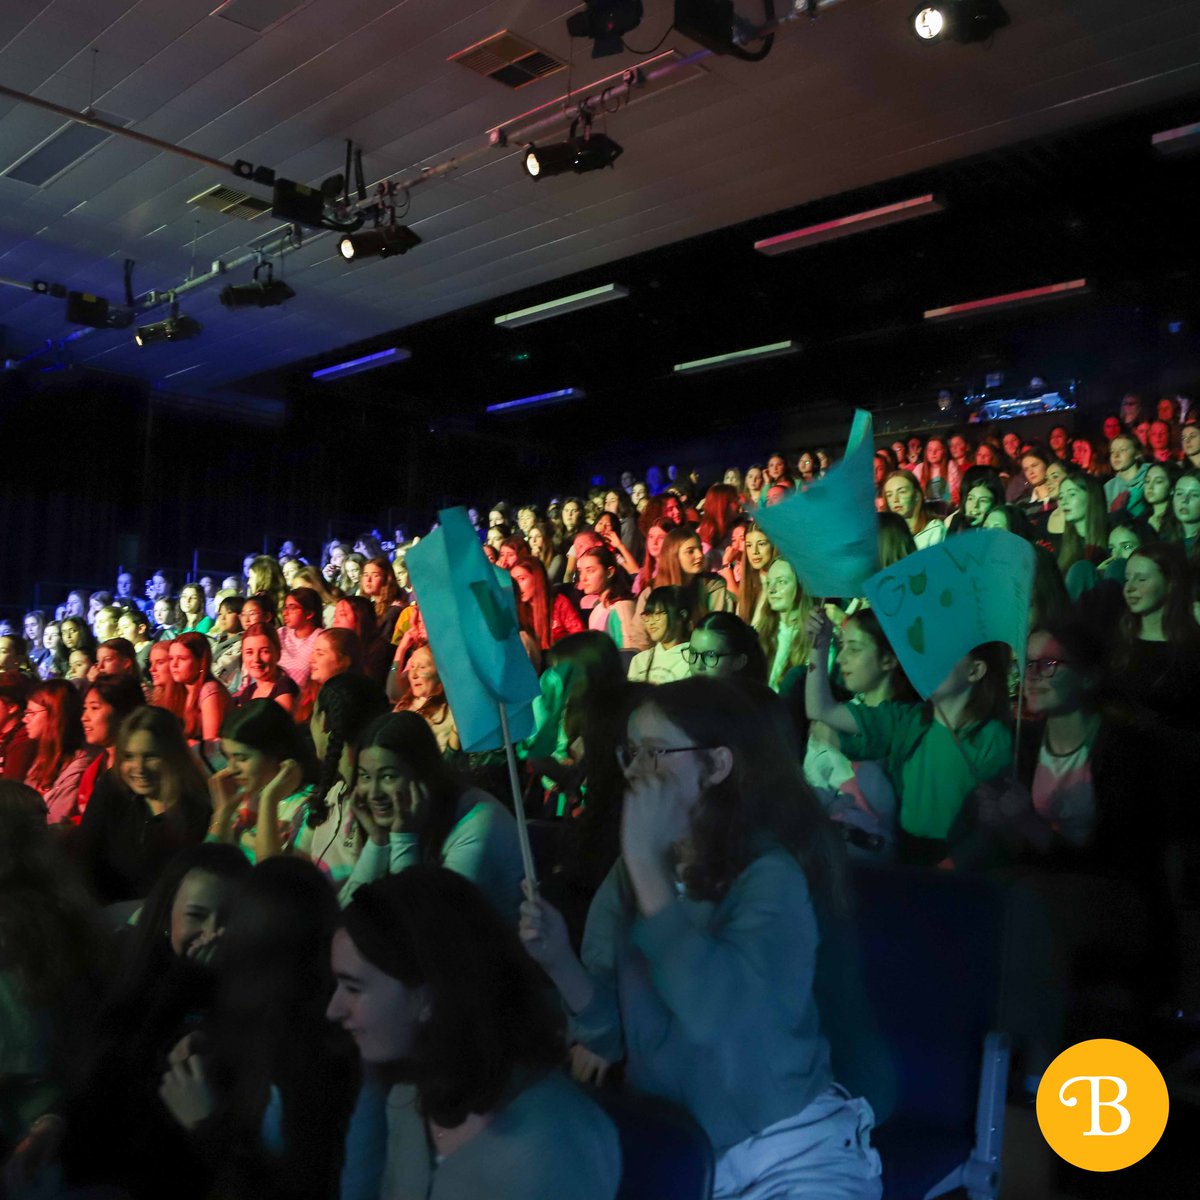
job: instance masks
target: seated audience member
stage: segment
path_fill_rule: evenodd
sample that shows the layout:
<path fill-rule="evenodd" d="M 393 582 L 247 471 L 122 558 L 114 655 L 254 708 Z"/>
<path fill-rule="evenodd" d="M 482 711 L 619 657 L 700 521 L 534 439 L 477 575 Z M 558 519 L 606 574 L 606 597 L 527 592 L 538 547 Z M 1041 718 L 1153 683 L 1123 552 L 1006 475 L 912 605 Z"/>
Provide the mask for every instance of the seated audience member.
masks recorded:
<path fill-rule="evenodd" d="M 92 909 L 47 825 L 43 800 L 33 789 L 12 780 L 0 780 L 0 1103 L 0 1155 L 7 1160 L 3 1180 L 9 1195 L 58 1194 L 51 1180 L 38 1180 L 40 1165 L 52 1158 L 61 1139 L 62 1125 L 58 1113 L 64 1093 L 78 1087 L 81 1065 L 88 1054 L 94 1022 L 94 995 L 102 977 L 108 947 Z"/>
<path fill-rule="evenodd" d="M 81 687 L 90 676 L 95 666 L 94 651 L 77 648 L 70 653 L 66 675 L 66 679 Z"/>
<path fill-rule="evenodd" d="M 61 638 L 61 625 L 56 621 L 51 621 L 46 624 L 43 634 L 42 644 L 46 654 L 38 666 L 38 674 L 43 679 L 64 677 L 68 667 L 68 654 Z"/>
<path fill-rule="evenodd" d="M 213 675 L 232 695 L 239 691 L 242 681 L 241 677 L 242 655 L 241 645 L 243 633 L 241 614 L 245 601 L 239 595 L 225 595 L 219 600 L 213 626 L 209 633 L 211 645 Z"/>
<path fill-rule="evenodd" d="M 47 622 L 45 611 L 37 609 L 25 613 L 23 620 L 23 631 L 30 659 L 36 672 L 48 652 L 44 644 L 44 634 Z"/>
<path fill-rule="evenodd" d="M 142 676 L 133 644 L 121 637 L 115 637 L 102 643 L 97 647 L 94 678 L 101 676 L 130 678 L 141 687 Z"/>
<path fill-rule="evenodd" d="M 203 633 L 182 633 L 170 642 L 168 656 L 170 683 L 163 698 L 163 706 L 172 712 L 180 722 L 186 738 L 191 742 L 210 741 L 218 737 L 221 723 L 230 704 L 230 695 L 212 674 L 210 645 Z"/>
<path fill-rule="evenodd" d="M 1135 437 L 1124 432 L 1112 438 L 1109 448 L 1109 458 L 1113 473 L 1103 487 L 1110 512 L 1121 511 L 1131 517 L 1137 518 L 1144 515 L 1145 503 L 1143 491 L 1148 465 L 1144 462 L 1142 449 Z"/>
<path fill-rule="evenodd" d="M 974 467 L 969 469 L 964 477 L 962 489 L 963 497 L 962 506 L 950 526 L 950 533 L 960 533 L 982 527 L 989 512 L 1004 506 L 1004 486 L 999 476 L 992 468 Z"/>
<path fill-rule="evenodd" d="M 797 679 L 802 677 L 809 660 L 811 645 L 805 626 L 814 602 L 806 594 L 791 564 L 785 558 L 775 558 L 768 569 L 765 589 L 767 602 L 757 629 L 769 667 L 768 682 L 772 690 L 783 693 L 795 688 Z"/>
<path fill-rule="evenodd" d="M 369 724 L 387 711 L 388 703 L 380 685 L 364 676 L 348 673 L 333 677 L 318 693 L 309 727 L 320 768 L 316 785 L 309 799 L 306 816 L 294 841 L 292 852 L 315 863 L 338 889 L 345 884 L 358 860 L 363 841 L 360 825 L 353 813 L 354 784 L 357 770 L 358 739 Z"/>
<path fill-rule="evenodd" d="M 692 675 L 739 676 L 756 683 L 767 683 L 768 668 L 760 640 L 751 627 L 731 613 L 716 612 L 705 615 L 693 628 L 688 646 L 681 651 Z"/>
<path fill-rule="evenodd" d="M 628 784 L 621 829 L 621 858 L 591 903 L 580 961 L 572 951 L 561 915 L 539 897 L 523 903 L 520 937 L 554 982 L 568 1011 L 571 1035 L 604 1065 L 624 1059 L 628 1086 L 684 1104 L 703 1127 L 717 1155 L 715 1196 L 774 1194 L 876 1198 L 882 1194 L 879 1155 L 871 1148 L 872 1109 L 836 1085 L 812 987 L 819 939 L 813 901 L 840 897 L 843 868 L 834 834 L 802 777 L 786 708 L 770 691 L 716 679 L 690 679 L 657 687 L 632 711 L 621 756 Z"/>
<path fill-rule="evenodd" d="M 79 689 L 65 680 L 48 680 L 35 687 L 26 701 L 23 718 L 26 732 L 36 749 L 23 781 L 43 797 L 48 822 L 56 826 L 76 816 L 81 781 L 93 755 L 85 746 L 81 721 L 82 707 Z"/>
<path fill-rule="evenodd" d="M 96 641 L 91 631 L 81 617 L 66 617 L 60 624 L 62 643 L 67 659 L 74 650 L 80 650 L 90 655 L 94 654 Z"/>
<path fill-rule="evenodd" d="M 257 698 L 275 701 L 287 714 L 293 712 L 300 690 L 293 678 L 281 668 L 279 636 L 271 625 L 253 625 L 243 633 L 240 639 L 242 654 L 242 676 L 245 685 L 232 700 L 233 707 L 238 710 Z"/>
<path fill-rule="evenodd" d="M 31 682 L 16 672 L 0 672 L 0 778 L 23 782 L 38 748 L 26 731 L 23 716 L 30 689 Z"/>
<path fill-rule="evenodd" d="M 150 688 L 149 702 L 163 708 L 171 685 L 170 662 L 170 642 L 154 642 L 147 660 L 147 671 Z"/>
<path fill-rule="evenodd" d="M 305 741 L 293 718 L 273 700 L 258 699 L 230 712 L 221 727 L 221 747 L 227 765 L 208 779 L 212 813 L 207 840 L 238 845 L 252 863 L 290 851 L 305 816 L 317 769 Z"/>
<path fill-rule="evenodd" d="M 621 1153 L 616 1131 L 603 1112 L 558 1070 L 564 1053 L 557 1015 L 549 1004 L 540 976 L 512 929 L 478 890 L 455 872 L 434 866 L 420 866 L 360 889 L 343 914 L 343 925 L 333 937 L 332 965 L 337 987 L 326 1012 L 356 1040 L 366 1076 L 347 1146 L 347 1170 L 371 1178 L 370 1195 L 487 1197 L 491 1200 L 556 1200 L 568 1192 L 574 1200 L 613 1200 L 621 1178 Z M 368 1162 L 354 1161 L 366 1139 L 356 1129 L 374 1122 L 385 1135 Z"/>
<path fill-rule="evenodd" d="M 78 789 L 76 813 L 71 817 L 77 824 L 86 809 L 99 779 L 115 766 L 117 739 L 121 725 L 128 715 L 146 703 L 142 687 L 131 677 L 105 675 L 87 684 L 82 693 L 81 727 L 86 745 L 94 757 L 82 775 Z"/>
<path fill-rule="evenodd" d="M 1194 733 L 1200 729 L 1200 627 L 1195 618 L 1192 576 L 1182 546 L 1160 542 L 1142 545 L 1126 560 L 1124 583 L 1125 614 L 1121 617 L 1111 661 L 1115 676 L 1142 723 L 1149 727 L 1160 724 Z"/>
<path fill-rule="evenodd" d="M 1164 537 L 1164 522 L 1171 510 L 1172 489 L 1176 475 L 1176 468 L 1171 464 L 1156 462 L 1148 465 L 1143 486 L 1143 495 L 1146 506 L 1143 518 L 1155 539 Z"/>
<path fill-rule="evenodd" d="M 252 558 L 247 569 L 247 595 L 253 596 L 263 593 L 270 596 L 275 605 L 275 612 L 280 612 L 288 590 L 278 561 L 269 555 L 257 555 Z"/>
<path fill-rule="evenodd" d="M 81 820 L 79 831 L 80 861 L 86 880 L 103 905 L 144 899 L 170 857 L 183 847 L 201 842 L 208 824 L 210 808 L 204 778 L 181 733 L 177 720 L 167 710 L 150 706 L 136 709 L 121 724 L 112 771 L 100 777 Z"/>
<path fill-rule="evenodd" d="M 222 936 L 218 982 L 212 1007 L 200 1030 L 183 1038 L 172 1052 L 158 1092 L 165 1107 L 188 1139 L 207 1176 L 204 1195 L 265 1200 L 324 1200 L 338 1193 L 339 1166 L 360 1073 L 351 1039 L 323 1016 L 335 988 L 330 967 L 330 943 L 339 918 L 336 900 L 321 873 L 310 864 L 286 856 L 256 866 L 240 887 Z"/>
<path fill-rule="evenodd" d="M 908 527 L 918 550 L 941 543 L 946 535 L 946 528 L 941 519 L 926 512 L 924 496 L 910 471 L 898 470 L 889 475 L 884 484 L 884 498 L 889 510 L 902 518 Z"/>
<path fill-rule="evenodd" d="M 169 596 L 162 596 L 155 600 L 153 606 L 153 616 L 155 628 L 155 639 L 161 641 L 171 641 L 181 632 L 181 617 L 175 601 Z"/>
<path fill-rule="evenodd" d="M 690 668 L 683 654 L 690 632 L 690 605 L 681 588 L 674 587 L 653 588 L 647 593 L 648 599 L 642 612 L 642 620 L 652 647 L 636 654 L 628 666 L 629 681 L 656 684 L 664 683 L 683 678 L 690 674 Z"/>
<path fill-rule="evenodd" d="M 838 823 L 852 851 L 890 855 L 896 838 L 896 795 L 882 763 L 875 760 L 853 761 L 842 752 L 839 733 L 815 721 L 810 728 L 804 762 L 804 775 L 832 819 Z M 843 686 L 851 695 L 850 703 L 874 707 L 886 702 L 915 703 L 917 698 L 872 609 L 864 608 L 847 617 L 841 627 L 837 663 Z"/>
<path fill-rule="evenodd" d="M 27 651 L 24 639 L 21 635 L 12 634 L 8 635 L 0 635 L 0 672 L 15 672 L 30 680 L 35 678 L 34 666 Z"/>
<path fill-rule="evenodd" d="M 565 596 L 551 590 L 549 578 L 541 561 L 535 558 L 527 558 L 516 562 L 510 573 L 516 595 L 518 622 L 522 630 L 530 634 L 540 650 L 545 651 L 562 638 L 585 629 L 583 621 Z"/>
<path fill-rule="evenodd" d="M 133 1200 L 155 1200 L 166 1195 L 203 1200 L 208 1174 L 158 1096 L 163 1069 L 172 1048 L 210 1012 L 216 984 L 214 957 L 239 885 L 250 874 L 250 865 L 237 848 L 203 843 L 179 852 L 168 862 L 124 941 L 119 969 L 104 998 L 84 1087 L 66 1106 L 65 1173 L 72 1186 L 119 1188 Z M 128 1130 L 136 1127 L 141 1138 L 137 1153 L 129 1153 Z"/>
<path fill-rule="evenodd" d="M 1162 523 L 1162 534 L 1163 540 L 1182 544 L 1189 555 L 1194 555 L 1200 543 L 1200 469 L 1185 466 L 1175 479 L 1170 493 L 1170 505 Z"/>
<path fill-rule="evenodd" d="M 493 797 L 469 785 L 444 761 L 430 726 L 415 713 L 401 712 L 379 718 L 366 729 L 359 743 L 357 785 L 354 808 L 367 840 L 342 897 L 348 898 L 359 886 L 388 874 L 396 874 L 417 863 L 443 865 L 473 880 L 506 920 L 516 921 L 523 867 L 514 816 Z"/>
<path fill-rule="evenodd" d="M 835 702 L 827 669 L 831 627 L 823 612 L 812 613 L 808 628 L 813 641 L 812 667 L 806 682 L 806 706 L 809 720 L 820 721 L 840 735 L 841 749 L 852 761 L 882 760 L 899 801 L 899 854 L 902 859 L 916 863 L 953 865 L 951 834 L 968 799 L 978 787 L 1004 773 L 1011 763 L 1012 737 L 1008 725 L 1007 683 L 1011 652 L 1001 642 L 979 646 L 962 658 L 926 703 L 913 705 L 888 701 L 872 707 Z"/>
<path fill-rule="evenodd" d="M 340 597 L 331 588 L 321 573 L 315 566 L 305 564 L 300 566 L 294 577 L 292 587 L 307 587 L 317 592 L 322 604 L 322 626 L 328 626 L 332 624 L 336 605 Z"/>
<path fill-rule="evenodd" d="M 337 587 L 343 595 L 360 595 L 360 584 L 362 572 L 367 560 L 365 556 L 356 552 L 352 552 L 346 555 L 341 572 L 337 580 Z"/>
<path fill-rule="evenodd" d="M 273 595 L 266 592 L 252 594 L 245 598 L 239 616 L 239 621 L 243 632 L 253 624 L 268 624 L 277 628 L 278 606 Z"/>
<path fill-rule="evenodd" d="M 104 605 L 97 611 L 92 626 L 93 635 L 97 644 L 118 636 L 118 622 L 121 614 L 121 610 L 111 605 Z"/>
<path fill-rule="evenodd" d="M 395 712 L 412 712 L 422 717 L 433 731 L 441 753 L 446 756 L 462 749 L 459 735 L 430 646 L 426 642 L 415 646 L 405 667 L 408 689 L 395 706 Z"/>
<path fill-rule="evenodd" d="M 582 554 L 578 563 L 578 577 L 580 590 L 584 597 L 595 598 L 588 616 L 588 628 L 598 632 L 607 633 L 619 648 L 631 646 L 634 608 L 628 575 L 617 563 L 612 554 L 602 547 L 593 547 Z"/>
<path fill-rule="evenodd" d="M 543 522 L 536 522 L 527 533 L 527 537 L 531 556 L 541 562 L 545 569 L 550 585 L 555 586 L 562 582 L 566 561 L 565 556 L 556 550 L 554 540 L 548 526 Z"/>
<path fill-rule="evenodd" d="M 180 632 L 194 631 L 205 635 L 211 630 L 213 623 L 207 614 L 207 597 L 198 583 L 189 583 L 180 588 L 178 603 L 181 621 Z"/>
<path fill-rule="evenodd" d="M 307 685 L 310 673 L 310 662 L 316 635 L 319 631 L 323 620 L 321 599 L 312 588 L 294 588 L 286 594 L 282 604 L 283 625 L 278 634 L 280 649 L 279 663 L 284 672 L 288 674 L 301 690 Z"/>
<path fill-rule="evenodd" d="M 707 613 L 717 611 L 733 611 L 735 600 L 720 577 L 707 571 L 704 552 L 699 535 L 688 526 L 676 526 L 665 536 L 653 586 L 680 586 L 688 597 L 693 624 Z"/>
<path fill-rule="evenodd" d="M 349 630 L 358 636 L 361 645 L 363 674 L 383 687 L 387 681 L 389 667 L 393 658 L 392 644 L 381 636 L 373 603 L 364 596 L 340 597 L 335 606 L 331 627 Z"/>

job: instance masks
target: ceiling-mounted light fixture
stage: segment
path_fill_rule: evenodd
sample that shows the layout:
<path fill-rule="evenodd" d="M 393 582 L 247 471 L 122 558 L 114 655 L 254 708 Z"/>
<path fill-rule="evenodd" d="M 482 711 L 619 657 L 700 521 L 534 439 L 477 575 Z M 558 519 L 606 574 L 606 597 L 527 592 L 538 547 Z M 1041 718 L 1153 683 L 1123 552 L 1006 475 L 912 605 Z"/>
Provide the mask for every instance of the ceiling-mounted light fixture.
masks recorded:
<path fill-rule="evenodd" d="M 273 267 L 269 261 L 259 262 L 254 271 L 252 283 L 243 285 L 227 285 L 219 294 L 220 304 L 231 309 L 253 307 L 266 308 L 280 305 L 295 296 L 294 290 L 282 280 L 276 281 L 273 277 Z M 265 271 L 266 275 L 265 279 L 260 279 L 260 272 Z"/>
<path fill-rule="evenodd" d="M 344 235 L 339 242 L 339 249 L 343 258 L 349 261 L 376 256 L 384 258 L 403 254 L 421 243 L 422 239 L 406 225 L 389 224 Z"/>
<path fill-rule="evenodd" d="M 592 58 L 620 54 L 624 50 L 623 35 L 638 27 L 643 17 L 643 0 L 585 0 L 585 10 L 568 16 L 566 23 L 569 37 L 591 39 L 593 43 Z"/>
<path fill-rule="evenodd" d="M 582 112 L 572 124 L 568 140 L 541 147 L 531 144 L 526 149 L 523 160 L 524 169 L 529 176 L 540 179 L 570 172 L 580 174 L 612 166 L 623 151 L 622 147 L 606 135 L 592 132 L 590 113 Z M 583 133 L 578 132 L 582 123 Z"/>
<path fill-rule="evenodd" d="M 963 44 L 986 41 L 998 30 L 1010 24 L 1010 17 L 998 0 L 943 0 L 939 3 L 922 3 L 910 15 L 910 27 L 916 38 L 928 45 L 951 39 Z"/>
<path fill-rule="evenodd" d="M 141 347 L 169 341 L 187 340 L 199 334 L 202 330 L 201 324 L 193 318 L 179 313 L 178 303 L 174 298 L 171 302 L 170 315 L 162 321 L 138 327 L 135 333 L 135 341 Z"/>

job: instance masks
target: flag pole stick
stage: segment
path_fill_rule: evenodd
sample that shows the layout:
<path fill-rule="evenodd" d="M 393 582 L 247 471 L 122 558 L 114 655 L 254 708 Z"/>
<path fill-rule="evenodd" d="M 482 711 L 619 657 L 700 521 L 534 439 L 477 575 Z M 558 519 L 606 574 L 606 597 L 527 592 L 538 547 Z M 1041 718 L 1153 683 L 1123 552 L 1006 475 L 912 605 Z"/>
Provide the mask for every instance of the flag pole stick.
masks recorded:
<path fill-rule="evenodd" d="M 518 772 L 515 752 L 510 734 L 506 705 L 502 702 L 498 703 L 502 735 L 504 741 L 510 784 L 512 792 L 520 846 L 525 876 L 531 892 L 536 892 L 537 880 L 527 826 Z"/>

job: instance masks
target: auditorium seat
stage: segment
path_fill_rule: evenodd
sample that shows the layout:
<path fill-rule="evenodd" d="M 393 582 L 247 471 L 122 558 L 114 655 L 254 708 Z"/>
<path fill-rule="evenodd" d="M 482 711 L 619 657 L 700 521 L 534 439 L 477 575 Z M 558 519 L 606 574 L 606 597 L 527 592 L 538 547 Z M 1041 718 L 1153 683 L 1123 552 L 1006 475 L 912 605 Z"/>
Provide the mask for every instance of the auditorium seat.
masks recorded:
<path fill-rule="evenodd" d="M 966 1185 L 973 1200 L 990 1200 L 999 1194 L 999 1175 L 1009 1055 L 1007 1036 L 997 1030 L 1005 945 L 1005 894 L 999 885 L 981 878 L 924 869 L 858 865 L 852 873 L 865 988 L 895 1069 L 895 1107 L 872 1138 L 883 1160 L 884 1200 L 927 1200 Z"/>
<path fill-rule="evenodd" d="M 617 1127 L 623 1156 L 622 1175 L 617 1200 L 709 1200 L 712 1193 L 715 1167 L 712 1147 L 704 1131 L 686 1111 L 661 1098 L 633 1095 L 602 1089 L 589 1093 L 605 1110 Z"/>

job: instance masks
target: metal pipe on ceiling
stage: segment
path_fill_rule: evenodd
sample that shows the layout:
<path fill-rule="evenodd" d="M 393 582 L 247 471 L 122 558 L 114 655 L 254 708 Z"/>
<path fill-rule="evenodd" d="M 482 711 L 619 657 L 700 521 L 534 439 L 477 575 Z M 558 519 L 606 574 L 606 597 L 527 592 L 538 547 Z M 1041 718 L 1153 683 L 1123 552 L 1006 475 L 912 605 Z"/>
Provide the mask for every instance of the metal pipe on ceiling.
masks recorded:
<path fill-rule="evenodd" d="M 636 90 L 650 82 L 656 82 L 716 54 L 708 48 L 703 48 L 645 74 L 631 67 L 622 83 L 588 96 L 568 95 L 557 110 L 525 127 L 515 121 L 512 136 L 526 141 L 573 122 L 581 107 L 603 111 L 604 105 L 630 97 L 636 100 Z M 237 175 L 234 165 L 46 100 L 0 85 L 0 95 L 52 112 L 71 120 Z M 229 271 L 259 260 L 265 255 L 283 256 L 300 248 L 289 233 L 277 248 L 262 247 L 165 291 L 150 291 L 136 298 L 134 307 L 147 313 L 170 302 L 171 297 L 195 289 Z M 449 174 L 508 145 L 510 130 L 501 124 L 489 132 L 487 143 L 461 156 L 449 158 L 406 180 L 394 180 L 395 188 L 406 191 Z M 780 31 L 803 16 L 812 17 L 844 0 L 794 0 L 791 9 L 781 17 L 756 28 L 750 42 Z M 60 342 L 50 342 L 16 362 L 22 363 L 39 357 L 64 344 L 97 332 L 91 328 L 74 331 Z M 326 237 L 332 230 L 310 231 L 307 243 Z M 11 283 L 33 290 L 31 285 L 0 278 L 0 284 Z"/>
<path fill-rule="evenodd" d="M 56 103 L 0 84 L 0 95 L 19 102 L 48 111 L 72 121 L 138 142 L 164 152 L 171 153 L 198 163 L 232 173 L 236 173 L 233 165 L 212 157 L 123 126 L 117 125 L 87 112 L 82 113 Z"/>

